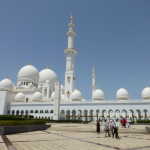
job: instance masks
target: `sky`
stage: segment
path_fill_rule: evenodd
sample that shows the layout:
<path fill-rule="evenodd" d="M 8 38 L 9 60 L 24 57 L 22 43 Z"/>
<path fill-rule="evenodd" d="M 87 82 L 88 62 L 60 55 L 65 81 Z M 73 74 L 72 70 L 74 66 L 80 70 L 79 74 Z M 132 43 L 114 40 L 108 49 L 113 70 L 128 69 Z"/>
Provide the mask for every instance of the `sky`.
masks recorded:
<path fill-rule="evenodd" d="M 69 19 L 71 12 L 74 18 L 76 36 L 75 39 L 75 48 L 77 49 L 78 53 L 75 58 L 75 71 L 76 79 L 75 84 L 76 88 L 82 92 L 83 98 L 91 101 L 91 83 L 92 65 L 95 65 L 96 77 L 96 85 L 104 92 L 106 100 L 116 100 L 116 93 L 119 88 L 124 88 L 128 90 L 130 99 L 141 99 L 141 92 L 143 88 L 150 85 L 150 1 L 148 0 L 68 0 L 27 0 L 23 1 L 19 0 L 1 0 L 0 3 L 0 81 L 4 78 L 10 78 L 16 85 L 18 71 L 24 66 L 30 63 L 40 71 L 48 66 L 56 73 L 61 83 L 64 84 L 65 62 L 66 57 L 64 51 L 67 47 L 67 34 Z"/>

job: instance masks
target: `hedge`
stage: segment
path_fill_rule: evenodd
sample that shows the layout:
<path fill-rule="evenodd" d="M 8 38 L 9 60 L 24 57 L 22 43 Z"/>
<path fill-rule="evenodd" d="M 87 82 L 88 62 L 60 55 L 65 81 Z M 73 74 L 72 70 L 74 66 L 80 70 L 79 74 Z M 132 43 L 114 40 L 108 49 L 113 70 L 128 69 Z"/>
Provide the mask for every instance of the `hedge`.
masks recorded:
<path fill-rule="evenodd" d="M 33 115 L 17 115 L 19 116 L 11 115 L 0 115 L 0 120 L 20 120 L 33 119 L 34 118 Z"/>
<path fill-rule="evenodd" d="M 150 123 L 150 120 L 138 120 L 135 122 L 140 123 Z"/>
<path fill-rule="evenodd" d="M 10 126 L 23 125 L 35 125 L 44 124 L 47 122 L 44 120 L 22 120 L 24 121 L 18 120 L 19 121 L 15 120 L 1 120 L 0 122 L 0 126 Z"/>
<path fill-rule="evenodd" d="M 46 120 L 47 122 L 52 123 L 87 123 L 91 121 L 87 121 L 77 120 Z"/>
<path fill-rule="evenodd" d="M 26 118 L 12 115 L 0 115 L 0 120 L 26 120 Z"/>

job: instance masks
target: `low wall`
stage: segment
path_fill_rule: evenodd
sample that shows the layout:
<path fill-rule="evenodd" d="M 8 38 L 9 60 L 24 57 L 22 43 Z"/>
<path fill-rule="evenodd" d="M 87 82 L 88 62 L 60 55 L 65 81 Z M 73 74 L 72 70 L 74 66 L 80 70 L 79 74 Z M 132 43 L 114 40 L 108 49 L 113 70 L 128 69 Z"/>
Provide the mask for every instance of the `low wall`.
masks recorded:
<path fill-rule="evenodd" d="M 51 126 L 52 125 L 41 124 L 43 125 L 25 125 L 11 126 L 0 126 L 0 135 L 17 134 L 16 133 L 30 132 L 34 131 L 45 130 Z"/>
<path fill-rule="evenodd" d="M 150 134 L 150 125 L 149 127 L 145 127 L 146 131 Z"/>

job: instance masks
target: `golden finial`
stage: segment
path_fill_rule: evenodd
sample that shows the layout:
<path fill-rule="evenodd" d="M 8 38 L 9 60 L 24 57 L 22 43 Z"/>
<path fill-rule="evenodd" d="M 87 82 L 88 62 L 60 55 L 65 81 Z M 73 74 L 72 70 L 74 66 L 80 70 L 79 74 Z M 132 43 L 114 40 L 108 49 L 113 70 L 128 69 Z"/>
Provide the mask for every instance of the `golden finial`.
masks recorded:
<path fill-rule="evenodd" d="M 72 12 L 70 17 L 71 23 L 74 19 L 72 15 Z"/>

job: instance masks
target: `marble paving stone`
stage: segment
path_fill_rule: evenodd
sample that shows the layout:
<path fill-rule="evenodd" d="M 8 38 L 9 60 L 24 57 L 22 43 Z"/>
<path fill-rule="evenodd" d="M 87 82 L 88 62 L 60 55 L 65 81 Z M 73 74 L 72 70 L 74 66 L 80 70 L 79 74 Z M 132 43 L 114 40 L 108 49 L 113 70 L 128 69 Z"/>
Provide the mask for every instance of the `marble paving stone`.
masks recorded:
<path fill-rule="evenodd" d="M 7 150 L 7 149 L 4 143 L 0 143 L 0 150 Z"/>
<path fill-rule="evenodd" d="M 150 135 L 145 133 L 144 126 L 138 126 L 133 125 L 128 129 L 121 128 L 119 129 L 119 133 L 120 139 L 116 139 L 111 137 L 106 137 L 105 139 L 105 134 L 103 128 L 104 127 L 101 127 L 101 131 L 103 131 L 99 134 L 95 133 L 95 125 L 93 124 L 74 124 L 68 123 L 60 124 L 53 123 L 51 128 L 48 129 L 44 131 L 30 132 L 11 135 L 7 135 L 7 137 L 13 145 L 18 150 L 111 150 L 115 149 L 122 150 L 150 150 Z M 0 150 L 7 150 L 7 149 L 4 143 L 0 143 Z M 0 142 L 3 142 L 2 138 L 0 138 Z"/>

